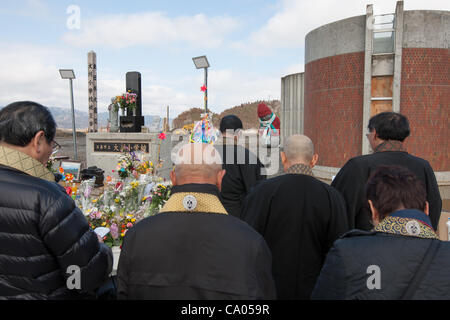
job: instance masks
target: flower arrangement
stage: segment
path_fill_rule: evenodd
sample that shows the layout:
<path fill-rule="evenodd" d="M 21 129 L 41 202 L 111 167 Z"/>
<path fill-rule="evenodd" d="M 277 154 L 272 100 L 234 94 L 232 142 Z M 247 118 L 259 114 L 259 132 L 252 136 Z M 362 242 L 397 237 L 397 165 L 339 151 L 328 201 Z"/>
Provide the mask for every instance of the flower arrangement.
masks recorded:
<path fill-rule="evenodd" d="M 106 176 L 103 193 L 99 196 L 94 198 L 92 192 L 94 188 L 95 178 L 82 181 L 78 188 L 78 193 L 76 198 L 77 206 L 81 208 L 87 219 L 90 225 L 94 230 L 101 227 L 109 229 L 109 231 L 103 238 L 104 243 L 110 246 L 120 246 L 128 230 L 143 218 L 157 214 L 170 196 L 171 188 L 171 184 L 160 177 L 155 175 L 155 167 L 153 163 L 144 157 L 144 154 L 132 152 L 125 150 L 120 157 L 117 167 L 117 176 Z"/>
<path fill-rule="evenodd" d="M 125 150 L 123 154 L 120 157 L 116 169 L 118 175 L 121 179 L 125 179 L 129 177 L 133 177 L 137 179 L 140 174 L 154 174 L 155 170 L 152 162 L 144 158 L 144 157 L 141 153 L 137 153 L 130 151 Z"/>
<path fill-rule="evenodd" d="M 170 196 L 171 190 L 171 188 L 163 184 L 158 184 L 153 190 L 152 196 L 150 200 L 150 205 L 146 213 L 147 216 L 154 215 L 161 210 L 161 209 Z"/>
<path fill-rule="evenodd" d="M 53 156 L 50 156 L 46 164 L 46 167 L 50 172 L 55 173 L 56 173 L 56 170 L 54 168 L 54 164 L 55 160 Z"/>
<path fill-rule="evenodd" d="M 138 180 L 133 180 L 126 183 L 112 179 L 108 182 L 102 195 L 98 198 L 89 199 L 90 185 L 94 185 L 89 180 L 83 181 L 79 191 L 83 193 L 80 199 L 80 206 L 84 208 L 84 213 L 90 225 L 94 230 L 99 227 L 108 228 L 110 232 L 103 237 L 104 243 L 110 246 L 120 246 L 122 243 L 127 231 L 144 218 L 157 213 L 169 198 L 171 189 L 170 184 L 166 184 L 162 179 L 147 175 L 141 175 Z"/>
<path fill-rule="evenodd" d="M 132 94 L 130 89 L 128 92 L 121 95 L 116 96 L 113 105 L 114 105 L 114 109 L 117 113 L 119 107 L 123 110 L 127 109 L 129 110 L 133 110 L 136 108 L 137 94 L 133 93 Z"/>

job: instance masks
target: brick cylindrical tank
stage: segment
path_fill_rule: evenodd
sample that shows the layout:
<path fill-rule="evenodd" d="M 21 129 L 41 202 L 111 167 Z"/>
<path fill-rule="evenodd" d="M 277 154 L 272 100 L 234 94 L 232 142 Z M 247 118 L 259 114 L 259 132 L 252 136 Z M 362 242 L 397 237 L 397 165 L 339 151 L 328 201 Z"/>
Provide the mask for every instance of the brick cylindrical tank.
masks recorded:
<path fill-rule="evenodd" d="M 407 116 L 410 121 L 411 133 L 405 144 L 409 153 L 428 160 L 435 171 L 450 171 L 450 151 L 449 147 L 450 133 L 449 115 L 450 111 L 450 11 L 415 10 L 402 12 L 394 19 L 395 30 L 391 39 L 393 52 L 383 53 L 377 52 L 372 45 L 387 45 L 374 37 L 373 43 L 367 45 L 368 15 L 357 16 L 327 24 L 308 33 L 305 40 L 304 109 L 304 133 L 313 139 L 319 157 L 319 165 L 340 168 L 351 158 L 367 152 L 367 141 L 363 141 L 368 120 L 373 114 L 389 109 L 399 112 Z M 383 94 L 376 96 L 381 84 L 379 74 L 387 79 L 382 85 Z M 391 101 L 386 104 L 380 100 L 386 100 L 386 92 L 390 92 Z"/>
<path fill-rule="evenodd" d="M 450 151 L 449 147 L 450 135 L 450 48 L 450 12 L 438 11 L 405 11 L 404 18 L 401 84 L 400 111 L 409 118 L 411 129 L 411 136 L 405 141 L 408 152 L 428 160 L 435 171 L 450 171 Z"/>
<path fill-rule="evenodd" d="M 305 56 L 305 90 L 304 113 L 304 133 L 311 138 L 319 155 L 319 164 L 323 166 L 340 167 L 349 159 L 361 153 L 361 136 L 363 112 L 362 105 L 363 105 L 365 30 L 366 16 L 357 16 L 325 25 L 308 33 L 306 37 Z"/>

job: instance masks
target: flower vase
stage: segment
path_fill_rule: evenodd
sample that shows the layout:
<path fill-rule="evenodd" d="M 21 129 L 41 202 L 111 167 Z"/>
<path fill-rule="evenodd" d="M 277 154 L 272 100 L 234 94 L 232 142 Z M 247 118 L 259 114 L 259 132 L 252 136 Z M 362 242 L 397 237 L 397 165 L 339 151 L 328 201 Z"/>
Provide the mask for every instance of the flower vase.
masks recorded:
<path fill-rule="evenodd" d="M 116 275 L 117 273 L 118 265 L 121 251 L 120 246 L 114 246 L 111 248 L 113 255 L 113 262 L 112 275 Z"/>

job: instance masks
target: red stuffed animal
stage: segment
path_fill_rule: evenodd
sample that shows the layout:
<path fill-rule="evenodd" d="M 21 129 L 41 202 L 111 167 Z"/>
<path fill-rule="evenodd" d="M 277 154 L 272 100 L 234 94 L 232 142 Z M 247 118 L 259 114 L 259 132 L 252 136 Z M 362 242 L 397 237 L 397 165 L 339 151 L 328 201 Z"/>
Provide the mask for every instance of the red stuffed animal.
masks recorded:
<path fill-rule="evenodd" d="M 280 134 L 280 120 L 272 110 L 264 103 L 260 103 L 257 108 L 258 115 L 260 124 L 260 135 L 262 142 L 266 145 L 271 145 L 271 137 L 278 137 Z"/>

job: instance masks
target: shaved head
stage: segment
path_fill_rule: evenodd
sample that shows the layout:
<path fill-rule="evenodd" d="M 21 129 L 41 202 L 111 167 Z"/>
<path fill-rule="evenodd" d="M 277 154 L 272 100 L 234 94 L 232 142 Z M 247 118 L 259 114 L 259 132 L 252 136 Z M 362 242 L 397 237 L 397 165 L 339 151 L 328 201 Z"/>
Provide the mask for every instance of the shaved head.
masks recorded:
<path fill-rule="evenodd" d="M 286 139 L 283 149 L 287 159 L 291 163 L 299 163 L 308 164 L 313 159 L 314 153 L 314 147 L 313 143 L 310 138 L 304 135 L 297 134 L 290 136 Z"/>
<path fill-rule="evenodd" d="M 216 184 L 217 186 L 219 175 L 220 177 L 220 183 L 225 172 L 222 169 L 222 160 L 220 154 L 212 145 L 203 143 L 189 143 L 183 145 L 172 153 L 172 160 L 175 164 L 174 177 L 171 178 L 177 182 L 173 184 L 203 183 Z"/>

